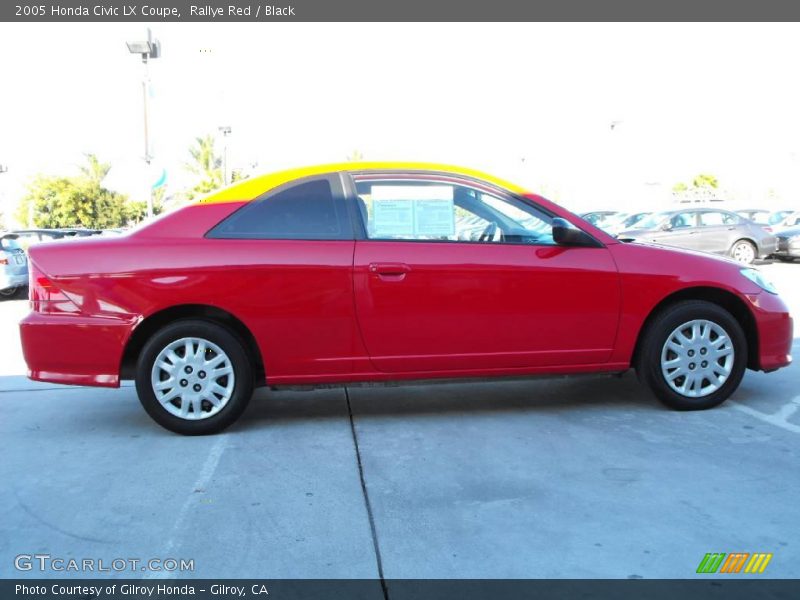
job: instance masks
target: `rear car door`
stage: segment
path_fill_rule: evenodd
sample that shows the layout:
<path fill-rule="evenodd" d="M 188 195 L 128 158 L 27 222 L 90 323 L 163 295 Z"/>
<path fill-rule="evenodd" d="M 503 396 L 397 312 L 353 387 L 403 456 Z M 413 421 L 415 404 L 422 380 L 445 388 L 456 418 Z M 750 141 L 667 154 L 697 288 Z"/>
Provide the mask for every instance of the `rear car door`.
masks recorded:
<path fill-rule="evenodd" d="M 721 211 L 707 210 L 699 213 L 699 226 L 698 245 L 696 249 L 711 253 L 726 254 L 736 238 L 736 228 L 741 219 L 735 215 Z"/>
<path fill-rule="evenodd" d="M 355 175 L 353 193 L 362 235 L 356 242 L 354 265 L 355 303 L 362 336 L 374 367 L 383 372 L 467 372 L 474 370 L 525 368 L 560 365 L 599 364 L 607 361 L 614 343 L 620 305 L 618 273 L 609 251 L 598 242 L 597 247 L 569 248 L 556 245 L 551 237 L 550 215 L 525 200 L 475 182 L 434 175 L 371 175 Z"/>

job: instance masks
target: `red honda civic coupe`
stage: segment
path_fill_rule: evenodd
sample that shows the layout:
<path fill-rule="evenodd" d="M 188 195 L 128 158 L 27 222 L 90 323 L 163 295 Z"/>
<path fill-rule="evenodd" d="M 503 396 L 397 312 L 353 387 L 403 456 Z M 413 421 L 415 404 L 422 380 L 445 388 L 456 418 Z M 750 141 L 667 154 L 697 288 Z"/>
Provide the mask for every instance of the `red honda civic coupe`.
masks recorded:
<path fill-rule="evenodd" d="M 632 367 L 663 403 L 678 410 L 704 409 L 720 404 L 737 389 L 746 368 L 772 372 L 791 363 L 792 321 L 788 309 L 759 271 L 715 256 L 637 243 L 622 243 L 559 206 L 514 185 L 468 169 L 413 163 L 349 163 L 292 170 L 249 179 L 148 223 L 123 237 L 78 240 L 67 244 L 43 244 L 30 248 L 30 313 L 21 323 L 22 345 L 32 380 L 114 387 L 123 379 L 134 379 L 143 408 L 162 426 L 185 435 L 222 431 L 242 414 L 256 386 L 326 385 L 365 382 L 625 371 Z"/>

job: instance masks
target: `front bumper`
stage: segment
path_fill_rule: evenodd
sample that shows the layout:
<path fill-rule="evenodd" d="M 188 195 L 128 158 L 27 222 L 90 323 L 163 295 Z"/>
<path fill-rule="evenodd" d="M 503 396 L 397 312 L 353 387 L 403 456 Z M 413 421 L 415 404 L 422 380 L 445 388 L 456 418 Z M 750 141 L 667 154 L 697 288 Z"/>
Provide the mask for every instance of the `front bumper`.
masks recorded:
<path fill-rule="evenodd" d="M 764 371 L 772 371 L 790 365 L 792 361 L 791 352 L 793 337 L 793 321 L 787 306 L 779 296 L 765 292 L 748 296 L 757 329 L 758 341 L 757 368 Z"/>
<path fill-rule="evenodd" d="M 20 322 L 20 332 L 24 357 L 28 368 L 28 377 L 34 380 L 65 384 L 118 387 L 120 378 L 120 363 L 125 346 L 135 322 L 103 317 L 87 317 L 79 315 L 56 315 L 31 313 Z"/>

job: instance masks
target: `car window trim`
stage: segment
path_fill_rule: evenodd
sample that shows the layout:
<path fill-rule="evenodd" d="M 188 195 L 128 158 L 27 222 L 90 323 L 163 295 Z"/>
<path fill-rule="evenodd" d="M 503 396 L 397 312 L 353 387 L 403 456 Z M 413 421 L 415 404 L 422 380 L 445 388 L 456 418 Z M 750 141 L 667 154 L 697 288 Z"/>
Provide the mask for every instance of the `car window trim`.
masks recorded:
<path fill-rule="evenodd" d="M 428 183 L 446 183 L 468 187 L 482 193 L 489 193 L 502 199 L 514 196 L 501 188 L 494 186 L 489 186 L 479 181 L 473 181 L 468 178 L 455 177 L 449 173 L 394 171 L 349 171 L 351 185 L 352 203 L 355 209 L 354 216 L 358 224 L 358 229 L 362 236 L 361 241 L 378 242 L 455 243 L 530 246 L 548 247 L 551 245 L 516 242 L 503 242 L 468 240 L 405 239 L 400 238 L 396 239 L 369 238 L 358 204 L 356 181 L 360 177 L 366 180 L 387 181 L 410 181 Z M 549 217 L 553 218 L 549 211 L 545 211 L 534 206 Z"/>
<path fill-rule="evenodd" d="M 513 199 L 519 201 L 552 219 L 560 216 L 523 195 L 513 193 L 501 187 L 479 179 L 446 172 L 406 170 L 361 170 L 345 171 L 347 182 L 345 188 L 349 201 L 351 218 L 355 220 L 354 229 L 357 241 L 386 243 L 387 242 L 453 244 L 487 245 L 498 246 L 521 246 L 539 248 L 563 247 L 555 243 L 550 244 L 515 242 L 503 242 L 468 240 L 377 239 L 369 238 L 358 205 L 356 186 L 356 178 L 383 180 L 403 180 L 433 182 L 444 182 L 467 187 L 505 199 Z M 606 248 L 605 244 L 583 229 L 579 228 L 593 240 L 598 248 Z"/>

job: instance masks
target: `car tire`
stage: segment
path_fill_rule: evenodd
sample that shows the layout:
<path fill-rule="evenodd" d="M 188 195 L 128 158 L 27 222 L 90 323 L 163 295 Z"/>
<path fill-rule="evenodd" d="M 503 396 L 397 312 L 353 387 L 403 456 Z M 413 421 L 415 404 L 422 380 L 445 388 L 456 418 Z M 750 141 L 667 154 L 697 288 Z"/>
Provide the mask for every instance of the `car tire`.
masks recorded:
<path fill-rule="evenodd" d="M 730 257 L 743 264 L 752 264 L 758 256 L 758 250 L 754 243 L 745 239 L 741 239 L 734 243 L 730 250 Z"/>
<path fill-rule="evenodd" d="M 782 262 L 789 263 L 794 262 L 795 258 L 794 257 L 784 256 L 777 256 L 777 259 Z"/>
<path fill-rule="evenodd" d="M 253 368 L 244 344 L 234 333 L 219 324 L 203 320 L 186 319 L 174 322 L 157 331 L 145 344 L 137 361 L 135 384 L 138 396 L 145 410 L 158 424 L 171 431 L 185 435 L 204 435 L 220 432 L 237 420 L 245 409 L 253 393 Z"/>
<path fill-rule="evenodd" d="M 8 288 L 0 290 L 0 298 L 7 299 L 13 299 L 16 295 L 19 290 L 19 287 L 11 287 L 13 288 Z"/>
<path fill-rule="evenodd" d="M 738 388 L 747 365 L 748 351 L 745 335 L 739 322 L 726 310 L 718 305 L 705 301 L 691 300 L 676 303 L 662 310 L 651 322 L 643 333 L 639 344 L 635 366 L 640 380 L 649 387 L 663 404 L 675 410 L 700 410 L 714 407 L 722 403 Z"/>

